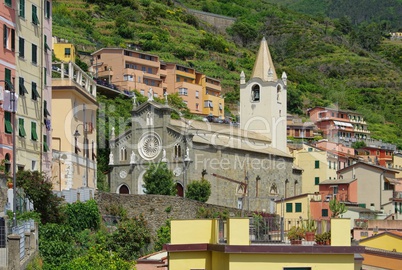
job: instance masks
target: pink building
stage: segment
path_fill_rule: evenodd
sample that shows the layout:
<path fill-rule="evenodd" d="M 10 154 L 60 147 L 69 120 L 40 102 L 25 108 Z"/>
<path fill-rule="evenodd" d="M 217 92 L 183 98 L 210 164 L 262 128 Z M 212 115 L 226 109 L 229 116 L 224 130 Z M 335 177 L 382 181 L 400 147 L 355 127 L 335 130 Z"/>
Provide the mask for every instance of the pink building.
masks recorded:
<path fill-rule="evenodd" d="M 2 94 L 4 98 L 4 90 L 10 90 L 15 89 L 16 67 L 16 61 L 15 57 L 16 45 L 15 41 L 16 39 L 16 17 L 17 1 L 3 1 L 0 4 L 0 33 L 3 43 L 0 47 L 0 90 Z M 0 108 L 0 141 L 1 139 L 0 148 L 0 160 L 12 160 L 12 114 L 3 110 L 3 108 Z M 1 104 L 5 100 L 0 100 Z"/>
<path fill-rule="evenodd" d="M 364 139 L 368 139 L 370 136 L 370 132 L 367 128 L 367 124 L 364 120 L 363 115 L 352 111 L 336 109 L 337 108 L 320 107 L 316 107 L 308 110 L 308 114 L 311 120 L 317 125 L 318 129 L 322 131 L 324 137 L 332 141 L 335 140 L 341 140 L 352 141 Z"/>

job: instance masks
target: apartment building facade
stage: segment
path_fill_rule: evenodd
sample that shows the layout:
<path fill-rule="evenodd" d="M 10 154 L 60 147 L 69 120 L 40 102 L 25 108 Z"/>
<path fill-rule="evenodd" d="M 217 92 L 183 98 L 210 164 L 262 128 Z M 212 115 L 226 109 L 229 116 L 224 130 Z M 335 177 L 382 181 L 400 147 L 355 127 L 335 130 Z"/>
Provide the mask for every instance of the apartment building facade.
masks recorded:
<path fill-rule="evenodd" d="M 83 188 L 90 189 L 95 189 L 97 185 L 96 170 L 96 140 L 97 136 L 96 121 L 96 113 L 98 106 L 96 99 L 97 87 L 92 78 L 73 63 L 69 61 L 68 65 L 63 64 L 59 67 L 62 71 L 61 78 L 53 78 L 52 84 L 53 100 L 52 98 L 53 115 L 58 121 L 53 124 L 53 135 L 51 139 L 53 142 L 53 158 L 54 162 L 52 172 L 53 190 L 58 191 Z M 68 70 L 68 74 L 64 74 L 64 70 Z"/>
<path fill-rule="evenodd" d="M 346 110 L 342 110 L 334 108 L 322 107 L 316 107 L 308 110 L 308 114 L 311 120 L 317 125 L 318 129 L 322 131 L 324 137 L 332 141 L 353 141 L 369 139 L 370 137 L 370 132 L 367 127 L 367 124 L 364 119 L 363 115 L 352 111 Z"/>
<path fill-rule="evenodd" d="M 35 0 L 30 2 L 7 0 L 2 3 L 1 14 L 1 20 L 3 33 L 3 49 L 0 69 L 6 81 L 11 82 L 12 88 L 18 96 L 18 101 L 16 105 L 16 161 L 18 169 L 35 170 L 43 171 L 50 177 L 51 163 L 51 118 L 51 110 L 50 106 L 51 100 L 51 48 L 52 18 L 51 13 L 52 5 L 51 1 L 39 1 Z M 9 112 L 3 112 L 4 133 L 6 145 L 10 141 L 9 137 L 12 137 L 12 120 Z M 5 92 L 4 99 L 11 99 Z M 9 149 L 8 145 L 5 149 Z"/>
<path fill-rule="evenodd" d="M 0 46 L 0 90 L 2 95 L 1 101 L 3 105 L 0 109 L 0 137 L 1 141 L 0 148 L 0 159 L 10 164 L 13 157 L 12 148 L 13 143 L 12 140 L 12 112 L 4 110 L 4 94 L 6 90 L 10 91 L 15 87 L 14 85 L 15 81 L 12 79 L 16 77 L 15 40 L 15 33 L 16 29 L 14 4 L 10 1 L 3 1 L 0 5 L 0 21 L 1 25 L 0 30 L 2 38 L 2 46 Z M 9 166 L 5 169 L 8 171 L 10 170 Z"/>
<path fill-rule="evenodd" d="M 164 94 L 170 94 L 177 93 L 183 100 L 192 113 L 206 116 L 210 115 L 220 118 L 224 118 L 224 100 L 221 96 L 221 85 L 219 80 L 208 77 L 192 68 L 174 63 L 165 63 L 158 56 L 138 51 L 119 48 L 103 48 L 93 53 L 91 70 L 98 83 L 105 82 L 112 87 L 116 86 L 120 90 L 132 91 L 136 90 L 143 95 L 148 96 L 152 88 L 151 94 L 157 98 L 164 98 Z"/>

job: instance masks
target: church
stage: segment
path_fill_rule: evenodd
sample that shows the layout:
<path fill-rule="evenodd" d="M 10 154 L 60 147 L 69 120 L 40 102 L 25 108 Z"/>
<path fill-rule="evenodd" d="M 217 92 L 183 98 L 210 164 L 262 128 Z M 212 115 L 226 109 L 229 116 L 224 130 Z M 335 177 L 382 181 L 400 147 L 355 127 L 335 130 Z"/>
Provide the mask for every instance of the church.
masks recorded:
<path fill-rule="evenodd" d="M 109 177 L 111 192 L 123 194 L 144 194 L 143 177 L 149 165 L 153 163 L 166 162 L 173 172 L 179 196 L 185 196 L 186 188 L 188 184 L 203 177 L 211 183 L 211 195 L 207 203 L 253 211 L 274 212 L 274 200 L 301 194 L 301 170 L 293 166 L 293 158 L 287 151 L 286 125 L 287 107 L 286 73 L 283 73 L 281 79 L 277 77 L 266 39 L 264 37 L 261 42 L 250 80 L 246 81 L 243 71 L 240 75 L 240 126 L 197 121 L 185 119 L 175 120 L 170 117 L 172 109 L 167 103 L 161 104 L 153 101 L 152 89 L 149 90 L 147 102 L 137 105 L 134 98 L 130 129 L 118 136 L 112 135 L 110 142 L 111 151 L 109 161 L 110 168 Z"/>

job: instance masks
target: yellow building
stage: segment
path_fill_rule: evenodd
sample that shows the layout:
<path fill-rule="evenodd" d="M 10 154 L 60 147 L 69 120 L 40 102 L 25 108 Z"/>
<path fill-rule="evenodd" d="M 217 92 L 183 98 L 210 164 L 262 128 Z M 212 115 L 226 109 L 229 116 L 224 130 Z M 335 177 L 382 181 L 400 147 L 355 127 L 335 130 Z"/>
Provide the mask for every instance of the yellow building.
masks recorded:
<path fill-rule="evenodd" d="M 364 266 L 368 267 L 368 269 L 390 269 L 394 270 L 401 269 L 402 253 L 402 232 L 398 231 L 388 231 L 380 234 L 374 235 L 370 237 L 360 240 L 359 245 L 366 247 L 366 251 L 363 255 L 364 259 Z"/>
<path fill-rule="evenodd" d="M 321 195 L 315 194 L 309 193 L 311 194 L 303 194 L 291 197 L 276 201 L 276 214 L 277 214 L 286 219 L 293 219 L 295 220 L 300 218 L 304 220 L 311 217 L 310 206 L 310 201 L 321 201 Z"/>
<path fill-rule="evenodd" d="M 299 246 L 280 244 L 270 245 L 250 244 L 249 227 L 249 218 L 232 218 L 227 221 L 225 237 L 226 235 L 226 242 L 219 242 L 222 237 L 218 220 L 172 220 L 171 225 L 171 243 L 165 246 L 168 252 L 169 264 L 169 269 L 179 270 L 183 269 L 228 270 L 243 270 L 249 268 L 255 270 L 265 269 L 276 270 L 304 269 L 315 270 L 341 269 L 346 270 L 360 269 L 361 262 L 355 262 L 355 254 L 363 252 L 364 248 L 350 245 L 350 238 L 349 219 L 335 219 L 331 222 L 332 234 L 332 246 L 304 245 Z"/>
<path fill-rule="evenodd" d="M 88 75 L 72 62 L 66 64 L 60 64 L 57 69 L 61 71 L 61 78 L 53 78 L 52 85 L 52 97 L 53 119 L 59 119 L 52 124 L 53 132 L 52 139 L 53 153 L 53 168 L 52 172 L 53 186 L 54 190 L 60 191 L 83 188 L 92 190 L 96 188 L 96 113 L 98 106 L 96 99 L 96 84 L 89 75 Z M 68 74 L 63 73 L 67 70 Z"/>
<path fill-rule="evenodd" d="M 52 47 L 55 57 L 61 61 L 67 63 L 71 61 L 71 62 L 75 62 L 76 54 L 76 52 L 74 44 L 68 42 L 61 39 L 53 38 L 53 42 Z"/>
<path fill-rule="evenodd" d="M 333 155 L 326 151 L 324 151 L 309 145 L 303 145 L 302 149 L 293 151 L 293 155 L 295 158 L 294 164 L 302 169 L 303 169 L 302 180 L 302 193 L 313 193 L 319 191 L 319 183 L 325 180 L 330 179 L 337 179 L 336 170 L 338 169 L 336 156 Z"/>

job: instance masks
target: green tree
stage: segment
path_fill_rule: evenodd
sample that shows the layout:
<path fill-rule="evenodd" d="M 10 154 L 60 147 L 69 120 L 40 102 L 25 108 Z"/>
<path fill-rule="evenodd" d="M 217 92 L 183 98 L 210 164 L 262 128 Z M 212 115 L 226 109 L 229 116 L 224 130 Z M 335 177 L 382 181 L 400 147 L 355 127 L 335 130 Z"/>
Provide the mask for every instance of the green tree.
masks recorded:
<path fill-rule="evenodd" d="M 123 259 L 128 261 L 130 260 L 134 260 L 146 254 L 146 250 L 151 241 L 151 234 L 149 230 L 146 221 L 142 215 L 137 218 L 128 219 L 123 221 L 119 223 L 117 228 L 108 240 L 108 246 L 111 250 L 115 252 Z"/>
<path fill-rule="evenodd" d="M 124 270 L 128 270 L 133 269 L 133 263 L 124 261 L 119 255 L 114 252 L 106 250 L 102 245 L 97 244 L 94 246 L 90 247 L 87 253 L 82 256 L 74 258 L 72 261 L 60 267 L 60 270 L 68 270 L 72 269 L 77 270 L 117 270 L 115 269 Z"/>
<path fill-rule="evenodd" d="M 40 214 L 42 223 L 45 224 L 49 222 L 52 223 L 62 223 L 64 219 L 60 207 L 63 199 L 56 196 L 53 192 L 53 186 L 50 180 L 45 177 L 44 173 L 36 171 L 18 171 L 16 176 L 17 188 L 19 187 L 23 189 L 26 196 L 33 204 L 34 210 Z"/>
<path fill-rule="evenodd" d="M 331 199 L 329 203 L 329 207 L 332 213 L 332 217 L 336 218 L 347 211 L 347 206 L 346 208 L 345 204 L 340 202 L 335 199 Z"/>
<path fill-rule="evenodd" d="M 189 184 L 187 186 L 186 198 L 192 199 L 197 201 L 204 202 L 208 201 L 209 198 L 211 194 L 211 186 L 210 182 L 204 179 L 202 179 L 198 181 L 193 181 Z"/>
<path fill-rule="evenodd" d="M 155 242 L 155 246 L 154 247 L 155 251 L 158 251 L 163 249 L 163 245 L 167 243 L 170 243 L 171 238 L 171 234 L 170 232 L 171 228 L 171 224 L 170 220 L 166 220 L 165 225 L 161 226 L 157 231 L 157 238 Z"/>
<path fill-rule="evenodd" d="M 74 230 L 78 232 L 82 231 L 86 229 L 95 230 L 99 229 L 101 220 L 99 211 L 98 206 L 95 200 L 90 200 L 86 202 L 77 202 L 67 205 L 64 210 L 67 218 L 67 222 Z"/>
<path fill-rule="evenodd" d="M 177 191 L 176 190 L 176 186 L 174 182 L 174 177 L 172 171 L 169 170 L 166 163 L 161 162 L 156 164 L 151 164 L 147 170 L 144 176 L 144 185 L 145 193 L 148 194 L 170 195 L 172 196 L 176 195 Z"/>

